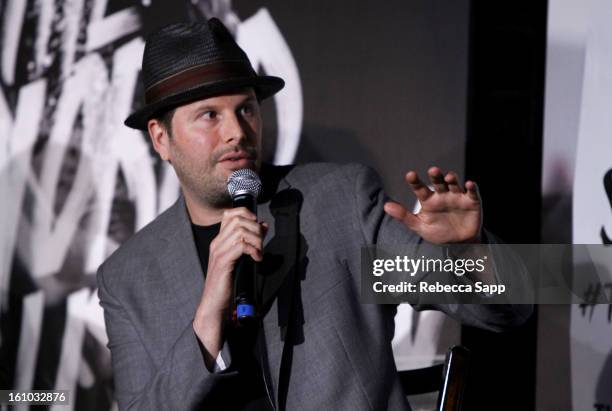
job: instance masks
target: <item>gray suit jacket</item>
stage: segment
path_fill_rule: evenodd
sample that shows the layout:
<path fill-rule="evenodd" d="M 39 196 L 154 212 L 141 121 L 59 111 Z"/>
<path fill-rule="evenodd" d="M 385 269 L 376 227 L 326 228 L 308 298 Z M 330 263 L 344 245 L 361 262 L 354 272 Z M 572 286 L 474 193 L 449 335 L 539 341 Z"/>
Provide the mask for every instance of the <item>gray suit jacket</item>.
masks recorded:
<path fill-rule="evenodd" d="M 264 254 L 265 277 L 262 287 L 267 312 L 263 321 L 265 348 L 261 354 L 269 366 L 270 387 L 277 409 L 300 410 L 409 410 L 400 385 L 391 348 L 394 331 L 395 305 L 360 304 L 360 248 L 367 245 L 419 242 L 418 236 L 385 214 L 382 207 L 386 200 L 377 175 L 369 169 L 358 165 L 311 164 L 292 168 L 273 168 L 264 174 L 264 201 L 258 208 L 259 217 L 270 224 Z M 197 339 L 192 329 L 192 320 L 203 290 L 203 272 L 200 266 L 185 204 L 181 197 L 177 203 L 132 237 L 101 266 L 98 273 L 99 295 L 104 310 L 114 372 L 116 395 L 121 409 L 196 409 L 231 372 L 225 371 L 210 372 L 206 369 Z M 466 305 L 436 307 L 470 324 L 496 330 L 513 322 L 521 322 L 530 314 L 528 309 L 517 313 L 516 307 Z M 231 357 L 225 345 L 221 355 L 229 364 Z"/>

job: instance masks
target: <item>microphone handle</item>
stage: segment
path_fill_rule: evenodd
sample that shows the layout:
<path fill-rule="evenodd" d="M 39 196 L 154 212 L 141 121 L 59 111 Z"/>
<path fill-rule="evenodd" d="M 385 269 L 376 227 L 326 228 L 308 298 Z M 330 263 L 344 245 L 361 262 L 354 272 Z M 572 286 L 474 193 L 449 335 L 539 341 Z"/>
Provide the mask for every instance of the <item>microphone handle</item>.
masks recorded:
<path fill-rule="evenodd" d="M 237 319 L 240 324 L 244 325 L 253 321 L 256 317 L 255 279 L 256 271 L 256 262 L 248 255 L 243 255 L 237 260 L 235 271 L 235 279 L 234 300 Z M 238 194 L 233 197 L 233 208 L 245 207 L 250 211 L 256 214 L 256 200 L 252 195 L 246 194 Z"/>

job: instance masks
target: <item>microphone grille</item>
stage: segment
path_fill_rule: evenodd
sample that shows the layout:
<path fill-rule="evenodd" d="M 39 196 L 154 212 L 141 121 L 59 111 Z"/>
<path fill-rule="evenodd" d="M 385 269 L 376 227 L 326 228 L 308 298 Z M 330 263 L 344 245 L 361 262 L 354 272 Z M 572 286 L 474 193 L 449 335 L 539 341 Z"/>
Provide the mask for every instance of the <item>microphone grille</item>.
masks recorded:
<path fill-rule="evenodd" d="M 240 169 L 235 171 L 228 177 L 227 184 L 228 191 L 231 197 L 242 194 L 248 194 L 256 198 L 258 197 L 262 187 L 262 184 L 258 175 L 252 169 Z"/>

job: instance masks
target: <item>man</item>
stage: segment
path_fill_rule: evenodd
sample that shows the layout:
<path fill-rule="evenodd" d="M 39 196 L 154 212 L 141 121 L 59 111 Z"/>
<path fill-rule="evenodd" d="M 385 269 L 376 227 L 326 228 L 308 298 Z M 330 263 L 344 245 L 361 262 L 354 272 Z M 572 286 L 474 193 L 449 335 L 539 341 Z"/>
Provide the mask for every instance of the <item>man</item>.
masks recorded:
<path fill-rule="evenodd" d="M 322 164 L 293 167 L 273 167 L 260 164 L 262 124 L 259 102 L 284 87 L 281 78 L 256 75 L 244 53 L 216 18 L 204 23 L 171 25 L 158 31 L 147 39 L 142 68 L 146 105 L 126 119 L 126 126 L 147 130 L 157 154 L 173 166 L 180 180 L 182 194 L 177 203 L 130 239 L 101 266 L 98 273 L 99 295 L 104 310 L 115 377 L 115 387 L 120 409 L 376 409 L 408 409 L 395 368 L 391 347 L 395 306 L 359 304 L 360 248 L 372 244 L 416 243 L 423 239 L 436 244 L 480 241 L 482 213 L 477 186 L 468 181 L 463 189 L 454 172 L 443 175 L 437 167 L 429 169 L 433 192 L 411 171 L 405 177 L 423 207 L 415 216 L 399 204 L 386 201 L 376 174 L 364 167 Z M 261 323 L 255 327 L 238 327 L 231 321 L 233 273 L 237 261 L 244 253 L 260 264 L 259 290 Z M 244 208 L 232 209 L 225 182 L 232 172 L 247 167 L 260 173 L 264 186 L 256 215 Z M 474 324 L 495 329 L 508 323 L 524 321 L 529 312 L 516 312 L 513 307 L 437 307 Z"/>

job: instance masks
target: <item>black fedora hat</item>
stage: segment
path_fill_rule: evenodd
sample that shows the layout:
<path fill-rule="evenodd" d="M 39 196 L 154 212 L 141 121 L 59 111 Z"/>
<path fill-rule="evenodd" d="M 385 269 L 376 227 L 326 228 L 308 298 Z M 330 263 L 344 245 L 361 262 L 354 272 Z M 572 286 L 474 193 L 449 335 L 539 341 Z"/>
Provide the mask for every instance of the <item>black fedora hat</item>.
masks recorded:
<path fill-rule="evenodd" d="M 284 81 L 280 78 L 272 76 L 259 76 L 252 67 L 246 54 L 237 44 L 228 30 L 218 19 L 212 18 L 206 22 L 182 23 L 168 25 L 153 33 L 147 39 L 143 55 L 142 70 L 142 78 L 144 87 L 145 105 L 130 115 L 124 122 L 126 126 L 137 129 L 146 130 L 149 119 L 165 111 L 186 103 L 227 91 L 247 87 L 252 87 L 260 100 L 274 94 L 284 87 Z"/>

